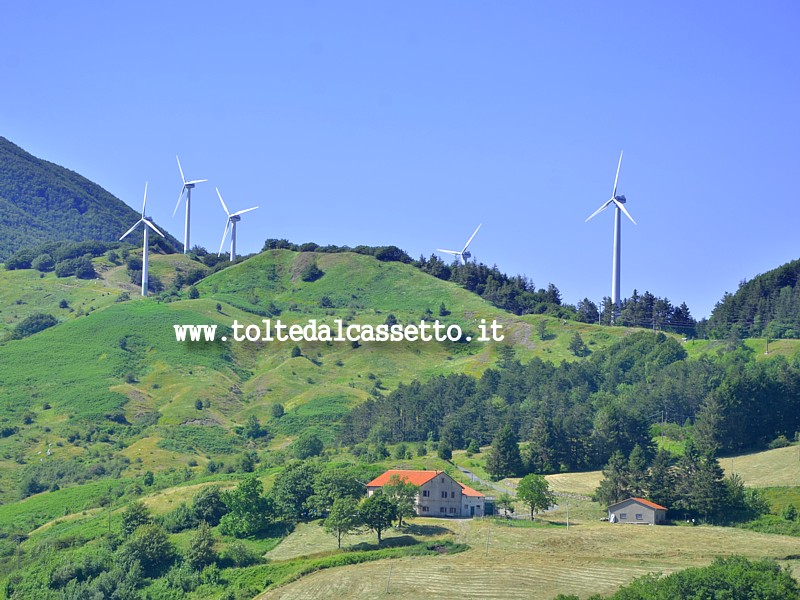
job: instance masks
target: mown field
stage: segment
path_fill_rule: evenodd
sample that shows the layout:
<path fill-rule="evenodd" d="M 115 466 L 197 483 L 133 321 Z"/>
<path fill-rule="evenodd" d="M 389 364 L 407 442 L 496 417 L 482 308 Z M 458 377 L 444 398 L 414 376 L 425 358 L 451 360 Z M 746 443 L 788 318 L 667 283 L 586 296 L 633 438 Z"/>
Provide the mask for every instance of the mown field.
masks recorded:
<path fill-rule="evenodd" d="M 641 527 L 614 525 L 587 518 L 593 508 L 572 505 L 571 525 L 567 531 L 565 507 L 546 517 L 554 524 L 534 527 L 513 527 L 487 520 L 457 521 L 419 518 L 413 522 L 448 529 L 453 540 L 468 543 L 471 548 L 463 553 L 435 558 L 403 558 L 389 561 L 385 560 L 317 572 L 290 584 L 260 595 L 258 599 L 332 598 L 357 599 L 369 597 L 426 598 L 459 596 L 473 598 L 551 598 L 560 593 L 586 596 L 595 593 L 609 593 L 634 578 L 650 572 L 670 572 L 687 567 L 708 564 L 716 556 L 739 554 L 754 558 L 770 557 L 790 566 L 796 575 L 800 574 L 797 538 L 760 534 L 734 528 L 666 526 L 662 527 Z M 299 530 L 271 552 L 280 557 L 285 543 L 293 556 L 320 546 L 319 536 Z M 575 519 L 572 515 L 582 513 L 587 517 Z M 489 541 L 488 556 L 486 550 L 487 531 Z"/>

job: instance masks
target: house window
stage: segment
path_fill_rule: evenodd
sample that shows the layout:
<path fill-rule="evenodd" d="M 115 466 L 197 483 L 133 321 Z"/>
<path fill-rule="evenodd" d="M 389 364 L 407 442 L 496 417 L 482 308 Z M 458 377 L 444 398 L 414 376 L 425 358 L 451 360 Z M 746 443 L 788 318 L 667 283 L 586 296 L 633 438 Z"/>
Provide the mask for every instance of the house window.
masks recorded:
<path fill-rule="evenodd" d="M 455 498 L 455 492 L 453 491 L 451 491 L 451 496 L 449 497 L 454 498 Z"/>
<path fill-rule="evenodd" d="M 445 480 L 443 476 L 440 480 L 442 482 L 440 483 L 445 483 Z"/>
<path fill-rule="evenodd" d="M 636 513 L 635 516 L 636 520 L 639 521 L 643 520 L 643 515 L 640 513 Z"/>
<path fill-rule="evenodd" d="M 446 499 L 448 497 L 447 493 L 448 495 L 447 491 L 442 491 L 441 493 L 441 497 Z"/>
<path fill-rule="evenodd" d="M 430 495 L 430 490 L 423 490 L 422 492 L 422 496 L 425 497 L 429 497 Z"/>
<path fill-rule="evenodd" d="M 440 507 L 440 513 L 442 513 L 446 514 L 447 510 L 447 508 L 445 507 Z"/>
<path fill-rule="evenodd" d="M 456 509 L 455 507 L 451 507 L 450 509 L 450 513 L 456 513 Z"/>
<path fill-rule="evenodd" d="M 427 506 L 422 506 L 421 509 L 422 512 L 429 512 L 429 507 Z"/>
<path fill-rule="evenodd" d="M 626 520 L 627 518 L 627 513 L 620 513 L 619 518 L 622 520 Z"/>

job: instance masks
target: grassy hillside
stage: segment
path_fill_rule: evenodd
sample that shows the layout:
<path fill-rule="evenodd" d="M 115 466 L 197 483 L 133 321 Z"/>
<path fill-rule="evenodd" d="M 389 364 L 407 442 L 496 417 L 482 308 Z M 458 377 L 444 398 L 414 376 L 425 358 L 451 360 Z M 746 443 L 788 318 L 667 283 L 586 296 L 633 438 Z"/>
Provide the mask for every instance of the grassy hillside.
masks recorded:
<path fill-rule="evenodd" d="M 169 468 L 195 457 L 199 470 L 211 457 L 226 459 L 245 448 L 245 441 L 234 430 L 252 414 L 260 418 L 283 445 L 309 426 L 331 441 L 337 420 L 355 403 L 362 402 L 377 389 L 385 393 L 403 382 L 456 372 L 480 374 L 497 360 L 498 343 L 365 343 L 355 349 L 348 343 L 249 343 L 176 343 L 173 324 L 216 324 L 222 332 L 234 322 L 258 324 L 270 310 L 285 322 L 305 324 L 311 318 L 332 324 L 336 317 L 360 324 L 382 324 L 391 312 L 401 322 L 415 322 L 444 303 L 450 314 L 442 319 L 476 335 L 479 319 L 498 320 L 521 361 L 537 355 L 549 360 L 574 359 L 567 347 L 574 330 L 580 331 L 590 348 L 601 348 L 626 334 L 626 330 L 548 320 L 544 341 L 535 332 L 539 316 L 514 317 L 466 291 L 401 263 L 385 263 L 357 254 L 316 254 L 271 250 L 210 276 L 198 284 L 200 299 L 165 303 L 140 298 L 121 268 L 98 258 L 94 262 L 101 279 L 86 281 L 30 271 L 0 271 L 1 319 L 6 330 L 33 312 L 48 312 L 63 322 L 31 337 L 0 344 L 0 428 L 7 427 L 6 437 L 0 437 L 0 499 L 16 499 L 22 476 L 36 465 L 71 458 L 90 463 L 117 452 L 133 461 L 126 473 Z M 184 256 L 152 256 L 152 271 L 167 282 L 176 269 L 189 270 L 199 265 Z M 325 275 L 310 283 L 299 276 L 309 262 L 315 260 Z M 271 416 L 270 406 L 280 402 L 287 412 L 279 420 Z M 328 296 L 333 306 L 320 308 L 321 297 Z M 117 302 L 122 291 L 129 291 L 129 301 Z M 300 356 L 291 356 L 295 344 L 302 350 Z"/>
<path fill-rule="evenodd" d="M 41 243 L 54 241 L 115 240 L 140 217 L 133 209 L 98 185 L 68 169 L 33 156 L 4 138 L 0 136 L 0 262 L 22 247 L 31 247 Z"/>

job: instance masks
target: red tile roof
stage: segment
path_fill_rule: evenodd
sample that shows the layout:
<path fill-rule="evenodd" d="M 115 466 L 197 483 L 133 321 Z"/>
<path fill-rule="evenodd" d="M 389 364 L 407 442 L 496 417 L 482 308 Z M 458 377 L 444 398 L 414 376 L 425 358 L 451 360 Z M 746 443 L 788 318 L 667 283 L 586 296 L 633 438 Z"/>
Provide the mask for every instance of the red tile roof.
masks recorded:
<path fill-rule="evenodd" d="M 428 482 L 441 472 L 439 471 L 415 470 L 388 470 L 367 484 L 367 487 L 381 487 L 389 482 L 390 478 L 396 475 L 402 481 L 418 486 L 420 486 Z"/>
<path fill-rule="evenodd" d="M 668 510 L 667 508 L 650 501 L 642 498 L 637 498 L 635 497 L 631 499 L 651 508 L 655 509 Z"/>
<path fill-rule="evenodd" d="M 485 495 L 463 484 L 459 484 L 462 489 L 462 494 L 466 496 L 479 497 L 484 497 Z"/>

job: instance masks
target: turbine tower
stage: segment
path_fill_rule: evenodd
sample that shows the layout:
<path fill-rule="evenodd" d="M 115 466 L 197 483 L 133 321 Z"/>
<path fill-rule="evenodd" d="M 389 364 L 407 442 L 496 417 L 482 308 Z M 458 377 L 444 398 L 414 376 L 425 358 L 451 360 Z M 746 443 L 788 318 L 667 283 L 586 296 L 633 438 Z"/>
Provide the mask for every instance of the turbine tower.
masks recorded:
<path fill-rule="evenodd" d="M 184 248 L 183 253 L 187 254 L 190 248 L 190 214 L 191 192 L 197 183 L 206 182 L 207 179 L 192 180 L 188 181 L 186 180 L 178 157 L 176 156 L 181 177 L 183 183 L 175 209 L 173 213 L 173 219 L 185 193 L 186 193 L 186 198 L 185 220 L 184 239 Z"/>
<path fill-rule="evenodd" d="M 461 251 L 446 250 L 442 249 L 437 249 L 438 253 L 439 252 L 450 254 L 460 258 L 462 265 L 465 265 L 467 260 L 471 257 L 471 253 L 466 250 L 482 225 L 480 223 Z"/>
<path fill-rule="evenodd" d="M 242 210 L 231 214 L 228 209 L 224 201 L 218 188 L 215 188 L 218 196 L 227 215 L 227 219 L 218 255 L 219 256 L 225 243 L 226 236 L 230 227 L 231 234 L 230 261 L 233 262 L 236 257 L 236 225 L 241 219 L 241 215 L 247 212 L 257 209 L 258 206 Z"/>
<path fill-rule="evenodd" d="M 145 185 L 143 205 L 141 218 L 120 238 L 120 242 L 127 236 L 134 231 L 139 224 L 143 224 L 143 247 L 142 270 L 142 279 L 141 290 L 142 296 L 147 297 L 148 277 L 148 239 L 149 229 L 151 229 L 164 238 L 164 236 L 153 224 L 151 218 L 145 216 L 147 188 L 147 182 Z"/>
<path fill-rule="evenodd" d="M 614 231 L 612 269 L 612 288 L 611 301 L 614 306 L 615 318 L 619 315 L 620 307 L 620 266 L 621 244 L 621 213 L 624 213 L 631 221 L 634 225 L 637 224 L 625 208 L 626 199 L 624 195 L 617 195 L 617 186 L 623 153 L 621 151 L 612 194 L 612 197 L 590 216 L 586 220 L 587 222 L 613 203 L 615 207 Z"/>

